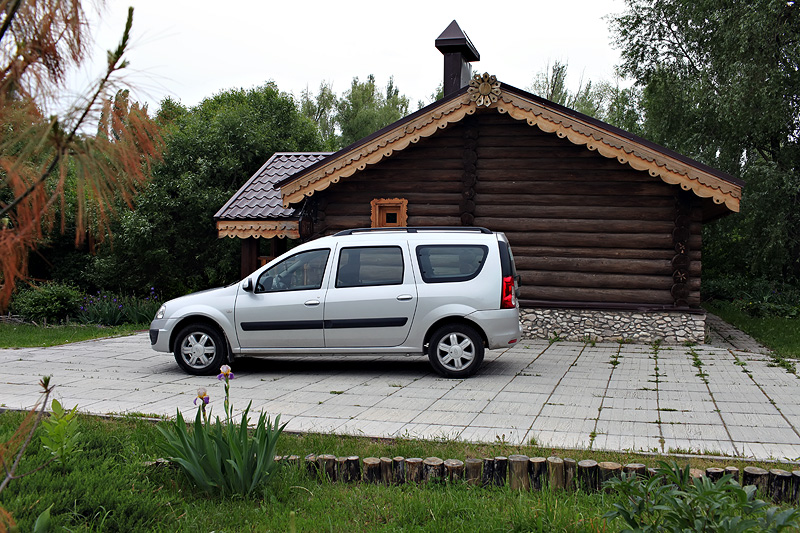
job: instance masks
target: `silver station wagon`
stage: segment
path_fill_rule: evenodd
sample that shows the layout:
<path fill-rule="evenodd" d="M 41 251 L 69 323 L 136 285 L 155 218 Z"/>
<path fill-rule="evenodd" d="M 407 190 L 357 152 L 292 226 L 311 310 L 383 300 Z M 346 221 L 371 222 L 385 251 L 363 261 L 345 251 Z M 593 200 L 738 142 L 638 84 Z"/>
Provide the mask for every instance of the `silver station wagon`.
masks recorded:
<path fill-rule="evenodd" d="M 217 373 L 220 366 L 238 356 L 306 354 L 427 354 L 434 369 L 443 376 L 462 379 L 475 373 L 482 364 L 485 349 L 507 348 L 517 342 L 521 335 L 517 298 L 518 282 L 512 253 L 505 236 L 483 228 L 410 228 L 351 229 L 297 246 L 233 285 L 196 293 L 166 302 L 159 310 L 149 330 L 153 350 L 173 353 L 178 364 L 188 373 L 204 375 Z"/>

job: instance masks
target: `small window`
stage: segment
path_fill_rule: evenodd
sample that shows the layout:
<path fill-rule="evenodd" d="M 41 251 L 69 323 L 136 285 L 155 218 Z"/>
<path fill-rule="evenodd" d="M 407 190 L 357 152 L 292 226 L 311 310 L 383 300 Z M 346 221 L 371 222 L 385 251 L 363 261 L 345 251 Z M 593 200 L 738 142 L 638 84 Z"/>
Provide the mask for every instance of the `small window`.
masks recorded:
<path fill-rule="evenodd" d="M 427 283 L 456 282 L 472 280 L 480 273 L 488 253 L 488 247 L 484 245 L 426 245 L 417 247 L 416 251 L 423 281 Z"/>
<path fill-rule="evenodd" d="M 405 199 L 395 198 L 393 199 L 374 199 L 371 203 L 371 227 L 405 227 L 407 224 L 407 207 L 408 201 Z"/>
<path fill-rule="evenodd" d="M 335 286 L 339 288 L 369 286 L 402 284 L 404 271 L 402 252 L 399 247 L 370 247 L 344 248 L 340 253 Z"/>
<path fill-rule="evenodd" d="M 265 271 L 259 276 L 256 286 L 256 293 L 302 290 L 315 290 L 321 287 L 327 261 L 330 253 L 329 248 L 298 253 L 291 256 Z"/>

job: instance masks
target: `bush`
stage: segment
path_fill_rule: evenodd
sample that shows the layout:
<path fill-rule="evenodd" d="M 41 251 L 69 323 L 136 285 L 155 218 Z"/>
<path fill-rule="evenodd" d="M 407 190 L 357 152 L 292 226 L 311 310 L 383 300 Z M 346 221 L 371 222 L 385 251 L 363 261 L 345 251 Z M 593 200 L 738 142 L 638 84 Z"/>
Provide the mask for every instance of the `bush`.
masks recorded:
<path fill-rule="evenodd" d="M 138 324 L 149 323 L 154 317 L 160 303 L 154 288 L 151 287 L 149 295 L 145 298 L 123 297 L 99 291 L 94 295 L 84 297 L 79 309 L 78 320 L 83 323 L 110 326 L 115 326 L 125 323 Z"/>
<path fill-rule="evenodd" d="M 703 298 L 707 300 L 719 300 L 730 301 L 738 308 L 753 317 L 763 317 L 796 318 L 800 316 L 800 287 L 785 283 L 774 283 L 762 278 L 752 278 L 740 275 L 730 275 L 705 279 L 703 281 Z"/>
<path fill-rule="evenodd" d="M 64 322 L 69 316 L 74 316 L 78 313 L 81 300 L 83 296 L 79 290 L 71 285 L 67 284 L 49 282 L 38 286 L 34 286 L 29 289 L 20 291 L 15 295 L 10 307 L 11 312 L 31 321 L 47 321 L 57 323 Z"/>

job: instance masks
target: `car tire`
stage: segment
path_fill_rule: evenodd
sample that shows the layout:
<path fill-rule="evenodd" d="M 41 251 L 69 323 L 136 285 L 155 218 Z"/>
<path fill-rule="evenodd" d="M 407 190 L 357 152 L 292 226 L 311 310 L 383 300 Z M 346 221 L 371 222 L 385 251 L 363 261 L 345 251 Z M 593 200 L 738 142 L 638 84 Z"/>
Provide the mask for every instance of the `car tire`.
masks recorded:
<path fill-rule="evenodd" d="M 217 328 L 204 324 L 192 324 L 180 330 L 174 341 L 174 356 L 179 366 L 189 374 L 198 375 L 212 375 L 218 373 L 221 366 L 228 361 L 228 347 L 224 336 Z"/>
<path fill-rule="evenodd" d="M 481 337 L 472 327 L 462 324 L 450 324 L 440 328 L 431 336 L 428 348 L 429 361 L 438 374 L 448 378 L 465 378 L 474 374 L 481 366 L 484 356 L 484 345 Z"/>

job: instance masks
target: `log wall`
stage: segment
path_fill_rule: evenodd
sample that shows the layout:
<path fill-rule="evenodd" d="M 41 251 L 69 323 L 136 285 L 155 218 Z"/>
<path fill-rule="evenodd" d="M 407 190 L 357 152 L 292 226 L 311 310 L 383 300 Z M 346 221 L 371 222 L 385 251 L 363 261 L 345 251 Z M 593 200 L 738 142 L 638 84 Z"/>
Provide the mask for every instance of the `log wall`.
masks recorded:
<path fill-rule="evenodd" d="M 512 246 L 521 280 L 521 304 L 531 307 L 565 306 L 599 308 L 610 304 L 634 309 L 699 307 L 701 263 L 701 204 L 697 198 L 640 171 L 504 115 L 488 111 L 466 119 L 316 194 L 315 234 L 329 234 L 343 229 L 370 226 L 370 202 L 375 198 L 404 198 L 408 200 L 408 226 L 475 225 L 506 233 Z"/>

